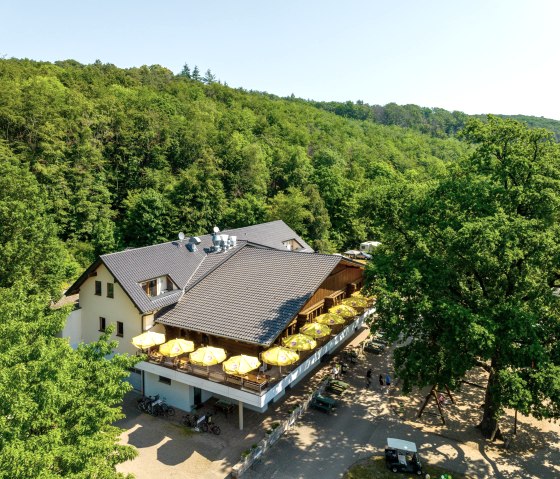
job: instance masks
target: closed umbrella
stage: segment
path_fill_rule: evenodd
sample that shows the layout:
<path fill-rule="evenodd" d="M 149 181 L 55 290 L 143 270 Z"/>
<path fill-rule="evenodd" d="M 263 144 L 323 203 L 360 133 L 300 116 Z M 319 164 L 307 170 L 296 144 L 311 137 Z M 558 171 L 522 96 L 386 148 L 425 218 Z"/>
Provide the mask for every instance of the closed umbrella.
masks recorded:
<path fill-rule="evenodd" d="M 137 336 L 132 338 L 132 344 L 136 347 L 140 349 L 144 349 L 155 346 L 161 344 L 165 342 L 165 335 L 161 333 L 151 332 L 153 331 L 148 331 Z"/>
<path fill-rule="evenodd" d="M 330 327 L 324 324 L 314 322 L 305 325 L 300 328 L 300 332 L 306 335 L 310 336 L 314 338 L 320 338 L 330 335 L 331 331 Z"/>
<path fill-rule="evenodd" d="M 163 355 L 169 357 L 175 357 L 185 353 L 188 353 L 194 351 L 195 347 L 193 342 L 191 341 L 180 338 L 176 338 L 169 341 L 159 347 L 159 352 Z"/>
<path fill-rule="evenodd" d="M 351 318 L 357 315 L 357 311 L 353 308 L 350 306 L 342 304 L 338 305 L 330 308 L 329 311 L 330 312 L 337 314 L 345 318 Z"/>
<path fill-rule="evenodd" d="M 257 357 L 242 355 L 239 355 L 231 357 L 222 363 L 223 370 L 228 374 L 242 375 L 246 374 L 251 371 L 257 369 L 261 364 Z"/>
<path fill-rule="evenodd" d="M 345 319 L 341 316 L 335 313 L 325 313 L 320 315 L 315 318 L 315 322 L 328 325 L 328 326 L 332 326 L 336 325 L 343 324 L 345 323 Z"/>
<path fill-rule="evenodd" d="M 315 340 L 311 337 L 307 335 L 298 333 L 299 334 L 294 334 L 282 339 L 283 346 L 296 351 L 305 351 L 310 350 L 315 348 L 317 344 Z"/>
<path fill-rule="evenodd" d="M 226 354 L 224 349 L 208 346 L 206 347 L 202 347 L 193 352 L 191 352 L 189 356 L 192 363 L 204 366 L 209 366 L 221 363 L 226 359 Z"/>
<path fill-rule="evenodd" d="M 280 367 L 280 375 L 281 373 L 281 367 L 289 365 L 294 363 L 299 360 L 299 355 L 294 351 L 290 349 L 280 346 L 276 346 L 267 350 L 262 353 L 262 359 L 265 363 L 278 366 Z"/>

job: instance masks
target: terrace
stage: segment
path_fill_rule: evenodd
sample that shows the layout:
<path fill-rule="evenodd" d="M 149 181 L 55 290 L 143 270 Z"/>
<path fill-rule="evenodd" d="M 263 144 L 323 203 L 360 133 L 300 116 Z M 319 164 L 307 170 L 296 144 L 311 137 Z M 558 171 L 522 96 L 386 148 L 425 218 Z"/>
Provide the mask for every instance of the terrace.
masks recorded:
<path fill-rule="evenodd" d="M 267 408 L 268 404 L 302 379 L 309 372 L 355 333 L 365 320 L 374 310 L 371 303 L 356 316 L 347 320 L 344 324 L 333 327 L 330 335 L 317 340 L 317 346 L 310 351 L 300 351 L 300 360 L 289 366 L 264 366 L 251 373 L 239 376 L 224 373 L 221 364 L 206 367 L 190 363 L 186 355 L 176 358 L 169 358 L 156 354 L 152 354 L 147 361 L 140 363 L 137 367 L 146 371 L 192 387 L 197 387 L 217 396 L 239 401 L 241 409 L 243 403 L 262 412 Z M 207 338 L 208 343 L 215 347 L 227 347 L 222 338 L 212 337 Z M 289 325 L 276 342 L 280 343 L 282 337 L 294 330 Z M 182 338 L 193 333 L 182 331 Z"/>

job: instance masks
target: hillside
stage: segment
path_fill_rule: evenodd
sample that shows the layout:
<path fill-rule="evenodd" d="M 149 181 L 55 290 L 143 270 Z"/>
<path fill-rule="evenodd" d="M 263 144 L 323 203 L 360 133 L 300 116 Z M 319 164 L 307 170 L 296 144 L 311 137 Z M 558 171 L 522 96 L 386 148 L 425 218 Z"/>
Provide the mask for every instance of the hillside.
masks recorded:
<path fill-rule="evenodd" d="M 436 137 L 443 138 L 456 135 L 462 129 L 469 118 L 485 119 L 486 115 L 468 115 L 459 111 L 450 111 L 439 108 L 429 108 L 411 104 L 405 105 L 399 105 L 392 103 L 383 106 L 379 105 L 369 105 L 362 102 L 353 103 L 354 102 L 310 102 L 315 106 L 343 117 L 373 122 L 384 125 L 394 125 L 415 130 Z M 522 115 L 506 115 L 494 114 L 502 118 L 509 118 L 526 123 L 530 128 L 545 128 L 554 133 L 557 142 L 560 142 L 560 121 L 538 117 Z"/>
<path fill-rule="evenodd" d="M 343 117 L 306 102 L 289 100 L 183 77 L 159 66 L 123 69 L 107 64 L 83 65 L 73 61 L 47 63 L 13 59 L 0 61 L 0 137 L 3 156 L 20 169 L 20 177 L 30 171 L 40 190 L 46 192 L 41 204 L 68 250 L 83 266 L 99 253 L 175 238 L 179 230 L 191 235 L 209 232 L 212 226 L 233 227 L 281 218 L 322 251 L 336 251 L 377 236 L 367 213 L 372 191 L 398 175 L 407 175 L 413 182 L 431 177 L 446 161 L 454 161 L 466 152 L 466 146 L 456 139 L 435 137 L 407 129 Z"/>

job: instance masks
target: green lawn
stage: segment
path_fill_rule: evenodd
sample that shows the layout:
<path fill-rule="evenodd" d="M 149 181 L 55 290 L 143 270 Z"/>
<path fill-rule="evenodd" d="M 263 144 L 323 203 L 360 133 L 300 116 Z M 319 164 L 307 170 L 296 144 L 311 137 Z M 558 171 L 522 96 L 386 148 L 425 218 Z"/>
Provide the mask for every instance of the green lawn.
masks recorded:
<path fill-rule="evenodd" d="M 394 473 L 387 469 L 383 456 L 372 456 L 372 457 L 353 466 L 345 474 L 344 479 L 416 479 L 420 476 L 410 474 L 398 473 Z M 440 467 L 424 464 L 424 473 L 429 474 L 431 479 L 439 479 L 443 473 L 451 474 L 450 471 Z M 452 479 L 469 479 L 466 475 L 452 473 Z"/>

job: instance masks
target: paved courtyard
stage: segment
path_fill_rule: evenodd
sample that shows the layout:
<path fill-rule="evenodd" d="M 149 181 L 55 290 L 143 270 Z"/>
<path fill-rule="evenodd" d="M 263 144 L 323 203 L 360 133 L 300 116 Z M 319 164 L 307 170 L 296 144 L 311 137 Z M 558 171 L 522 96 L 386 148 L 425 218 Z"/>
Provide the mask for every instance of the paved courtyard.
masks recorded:
<path fill-rule="evenodd" d="M 376 377 L 390 371 L 389 353 L 378 356 L 366 354 L 350 367 L 344 378 L 351 386 L 341 399 L 342 403 L 335 414 L 329 415 L 319 411 L 310 410 L 304 414 L 300 423 L 281 438 L 265 457 L 244 475 L 247 479 L 338 478 L 355 462 L 372 454 L 382 452 L 388 436 L 415 441 L 420 445 L 423 459 L 476 478 L 491 477 L 509 479 L 521 477 L 544 479 L 560 477 L 560 447 L 556 430 L 546 434 L 551 446 L 521 454 L 495 454 L 497 446 L 488 446 L 428 428 L 422 428 L 403 420 L 394 410 L 394 404 L 399 395 L 398 386 L 390 391 L 379 386 Z M 234 464 L 239 460 L 241 452 L 263 438 L 266 427 L 273 421 L 287 418 L 289 409 L 300 397 L 313 389 L 330 368 L 322 364 L 311 377 L 293 389 L 285 399 L 263 414 L 246 411 L 244 417 L 245 431 L 237 430 L 237 414 L 232 414 L 227 419 L 221 414 L 214 416 L 223 431 L 220 436 L 191 432 L 174 420 L 155 418 L 138 412 L 135 408 L 137 394 L 127 397 L 125 408 L 128 417 L 118 424 L 126 429 L 122 440 L 139 448 L 139 458 L 119 466 L 119 471 L 134 473 L 138 479 L 160 477 L 214 479 L 226 477 Z M 365 389 L 365 373 L 368 367 L 373 368 L 374 380 L 370 389 Z M 358 344 L 368 332 L 362 331 L 350 344 Z M 210 403 L 206 409 L 212 410 Z"/>

